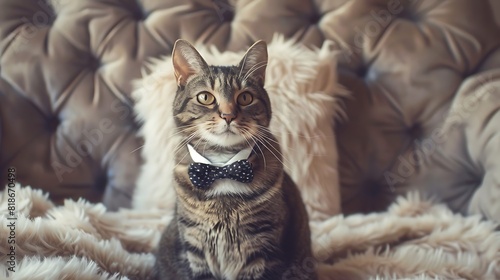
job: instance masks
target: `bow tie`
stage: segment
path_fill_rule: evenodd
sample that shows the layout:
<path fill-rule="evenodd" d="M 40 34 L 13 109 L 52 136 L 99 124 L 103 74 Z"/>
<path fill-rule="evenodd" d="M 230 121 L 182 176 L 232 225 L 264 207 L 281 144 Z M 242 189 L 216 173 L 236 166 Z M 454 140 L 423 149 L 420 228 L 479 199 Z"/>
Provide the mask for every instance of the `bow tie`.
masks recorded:
<path fill-rule="evenodd" d="M 220 167 L 202 163 L 192 163 L 189 165 L 188 172 L 189 177 L 194 186 L 200 189 L 207 189 L 214 181 L 218 179 L 222 179 L 226 178 L 238 181 L 244 183 L 250 183 L 253 179 L 253 173 L 251 165 L 248 160 L 240 160 L 225 166 Z"/>

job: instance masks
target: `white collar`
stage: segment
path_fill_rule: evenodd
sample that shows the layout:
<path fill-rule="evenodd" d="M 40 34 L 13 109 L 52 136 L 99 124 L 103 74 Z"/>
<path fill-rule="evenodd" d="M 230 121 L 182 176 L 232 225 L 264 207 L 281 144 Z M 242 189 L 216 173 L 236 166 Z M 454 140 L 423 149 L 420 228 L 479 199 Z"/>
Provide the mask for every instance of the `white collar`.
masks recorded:
<path fill-rule="evenodd" d="M 222 166 L 228 165 L 240 160 L 247 159 L 250 155 L 253 149 L 253 147 L 249 147 L 242 150 L 237 153 L 228 161 L 224 163 L 213 163 L 211 162 L 196 151 L 192 145 L 188 144 L 187 143 L 188 150 L 193 161 L 197 163 L 201 163 L 208 164 L 221 167 Z"/>

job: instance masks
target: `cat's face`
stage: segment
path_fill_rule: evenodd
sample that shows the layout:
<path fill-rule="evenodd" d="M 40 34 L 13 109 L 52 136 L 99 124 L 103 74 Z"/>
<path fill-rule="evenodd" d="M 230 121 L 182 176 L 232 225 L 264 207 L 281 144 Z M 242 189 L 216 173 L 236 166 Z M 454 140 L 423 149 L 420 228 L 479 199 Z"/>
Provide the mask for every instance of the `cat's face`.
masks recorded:
<path fill-rule="evenodd" d="M 264 88 L 265 71 L 267 63 L 267 45 L 262 41 L 255 43 L 247 52 L 237 67 L 209 66 L 192 46 L 184 40 L 178 40 L 175 45 L 172 57 L 178 86 L 174 106 L 174 116 L 178 129 L 184 137 L 193 138 L 189 141 L 196 145 L 205 143 L 225 148 L 240 148 L 253 145 L 255 140 L 269 125 L 271 114 L 271 109 L 268 95 Z"/>

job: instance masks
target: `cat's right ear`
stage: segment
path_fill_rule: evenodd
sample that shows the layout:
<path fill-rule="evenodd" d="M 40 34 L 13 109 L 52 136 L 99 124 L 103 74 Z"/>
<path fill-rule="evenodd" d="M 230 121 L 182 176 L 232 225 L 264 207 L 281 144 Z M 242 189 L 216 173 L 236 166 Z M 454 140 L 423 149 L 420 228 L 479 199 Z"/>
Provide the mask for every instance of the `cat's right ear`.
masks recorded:
<path fill-rule="evenodd" d="M 180 39 L 175 42 L 173 49 L 172 56 L 172 60 L 174 68 L 174 72 L 177 82 L 178 86 L 185 86 L 188 80 L 192 75 L 199 74 L 204 71 L 208 71 L 208 65 L 198 52 L 189 42 L 185 40 Z"/>

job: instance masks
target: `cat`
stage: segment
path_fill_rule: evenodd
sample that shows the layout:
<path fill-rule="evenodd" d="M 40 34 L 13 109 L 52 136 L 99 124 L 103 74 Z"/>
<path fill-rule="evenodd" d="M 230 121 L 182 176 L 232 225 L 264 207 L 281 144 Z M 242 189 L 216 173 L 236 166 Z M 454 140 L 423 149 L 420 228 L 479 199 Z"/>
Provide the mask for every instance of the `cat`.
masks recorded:
<path fill-rule="evenodd" d="M 312 253 L 308 217 L 298 189 L 288 174 L 284 172 L 279 144 L 268 128 L 272 115 L 269 97 L 264 87 L 267 62 L 267 44 L 260 40 L 250 47 L 237 66 L 209 66 L 194 47 L 185 40 L 177 40 L 174 45 L 172 58 L 178 87 L 173 104 L 173 115 L 179 133 L 184 140 L 179 146 L 179 152 L 174 152 L 177 164 L 174 170 L 175 186 L 177 197 L 174 217 L 163 233 L 159 244 L 154 271 L 156 279 L 190 280 L 197 279 L 237 280 L 264 279 L 317 279 Z"/>

